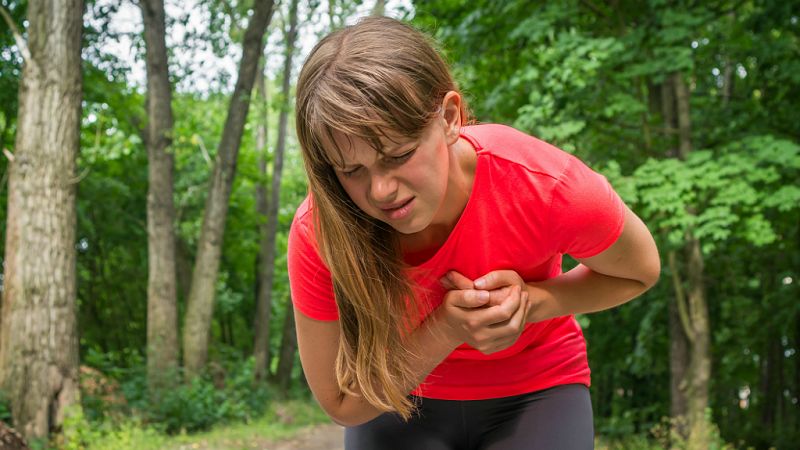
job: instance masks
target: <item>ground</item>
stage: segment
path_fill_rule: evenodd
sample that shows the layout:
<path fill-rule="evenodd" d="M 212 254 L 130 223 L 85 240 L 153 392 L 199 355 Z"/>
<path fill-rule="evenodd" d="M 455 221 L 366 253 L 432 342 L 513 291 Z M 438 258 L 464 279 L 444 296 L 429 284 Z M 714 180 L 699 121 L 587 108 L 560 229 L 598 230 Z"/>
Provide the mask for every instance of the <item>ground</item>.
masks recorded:
<path fill-rule="evenodd" d="M 343 450 L 343 427 L 333 424 L 325 424 L 311 427 L 301 432 L 294 438 L 276 443 L 274 446 L 267 446 L 266 449 L 273 450 L 317 450 L 321 449 L 330 450 Z"/>

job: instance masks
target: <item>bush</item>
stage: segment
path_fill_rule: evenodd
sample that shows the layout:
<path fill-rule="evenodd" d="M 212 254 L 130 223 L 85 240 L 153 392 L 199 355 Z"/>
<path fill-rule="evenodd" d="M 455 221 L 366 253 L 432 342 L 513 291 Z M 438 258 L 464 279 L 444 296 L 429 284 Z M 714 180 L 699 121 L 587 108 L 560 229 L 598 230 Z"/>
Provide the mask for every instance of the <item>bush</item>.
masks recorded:
<path fill-rule="evenodd" d="M 87 369 L 82 370 L 84 388 L 82 402 L 87 420 L 94 422 L 119 422 L 123 415 L 132 415 L 139 418 L 143 423 L 168 433 L 191 432 L 208 429 L 216 423 L 236 421 L 249 421 L 256 417 L 263 415 L 271 395 L 266 383 L 253 384 L 254 360 L 250 358 L 245 360 L 231 358 L 223 364 L 212 364 L 210 371 L 199 376 L 187 383 L 183 383 L 183 373 L 179 371 L 166 375 L 172 387 L 154 396 L 148 394 L 144 361 L 129 369 L 120 369 L 104 355 L 94 353 L 91 358 L 94 366 L 119 379 L 115 380 L 99 375 L 97 370 Z"/>

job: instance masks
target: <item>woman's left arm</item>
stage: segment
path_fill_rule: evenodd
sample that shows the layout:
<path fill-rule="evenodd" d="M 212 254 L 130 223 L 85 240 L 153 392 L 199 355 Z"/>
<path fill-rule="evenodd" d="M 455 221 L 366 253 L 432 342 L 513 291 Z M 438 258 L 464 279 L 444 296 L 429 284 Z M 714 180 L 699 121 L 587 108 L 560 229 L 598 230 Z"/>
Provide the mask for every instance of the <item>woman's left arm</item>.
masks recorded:
<path fill-rule="evenodd" d="M 577 259 L 580 264 L 571 270 L 548 280 L 536 282 L 524 282 L 518 273 L 512 270 L 496 270 L 474 280 L 474 288 L 489 291 L 519 284 L 528 293 L 529 307 L 527 322 L 535 322 L 572 314 L 588 313 L 608 309 L 626 302 L 642 294 L 657 282 L 660 272 L 660 260 L 654 240 L 646 226 L 630 209 L 626 207 L 623 231 L 613 245 L 595 256 Z M 470 287 L 470 280 L 454 272 L 450 277 L 460 282 L 448 288 L 461 288 Z"/>
<path fill-rule="evenodd" d="M 660 272 L 660 261 L 655 241 L 646 226 L 630 209 L 626 207 L 624 227 L 620 237 L 609 248 L 594 256 L 577 260 L 580 264 L 573 269 L 559 276 L 540 282 L 527 282 L 526 286 L 531 303 L 527 321 L 536 322 L 550 318 L 573 314 L 587 313 L 608 309 L 626 302 L 642 294 L 657 282 Z"/>

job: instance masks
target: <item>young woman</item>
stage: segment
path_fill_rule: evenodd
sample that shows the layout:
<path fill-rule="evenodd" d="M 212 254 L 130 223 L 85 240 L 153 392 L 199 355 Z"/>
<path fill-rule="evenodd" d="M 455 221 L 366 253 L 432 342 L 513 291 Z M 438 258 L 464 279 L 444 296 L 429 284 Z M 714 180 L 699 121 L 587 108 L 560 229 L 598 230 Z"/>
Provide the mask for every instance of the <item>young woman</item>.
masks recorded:
<path fill-rule="evenodd" d="M 297 210 L 289 238 L 289 271 L 301 360 L 307 380 L 318 402 L 334 421 L 345 426 L 346 449 L 584 449 L 593 447 L 592 412 L 588 388 L 590 380 L 583 335 L 573 315 L 608 309 L 638 296 L 656 282 L 660 269 L 658 252 L 647 228 L 622 202 L 605 179 L 571 155 L 512 128 L 498 125 L 465 126 L 466 105 L 444 62 L 425 35 L 398 21 L 371 17 L 321 39 L 308 58 L 298 79 L 296 122 L 311 194 Z M 561 255 L 570 253 L 581 265 L 562 274 Z"/>

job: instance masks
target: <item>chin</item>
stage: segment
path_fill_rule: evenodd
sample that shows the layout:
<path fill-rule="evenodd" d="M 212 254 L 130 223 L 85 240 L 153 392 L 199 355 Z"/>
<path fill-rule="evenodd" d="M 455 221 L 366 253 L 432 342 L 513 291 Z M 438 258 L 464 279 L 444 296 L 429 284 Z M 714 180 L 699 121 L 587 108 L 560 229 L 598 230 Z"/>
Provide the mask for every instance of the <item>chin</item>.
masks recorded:
<path fill-rule="evenodd" d="M 419 233 L 423 231 L 427 228 L 427 224 L 409 223 L 411 224 L 395 225 L 390 224 L 394 230 L 401 234 L 408 235 L 413 235 Z"/>

